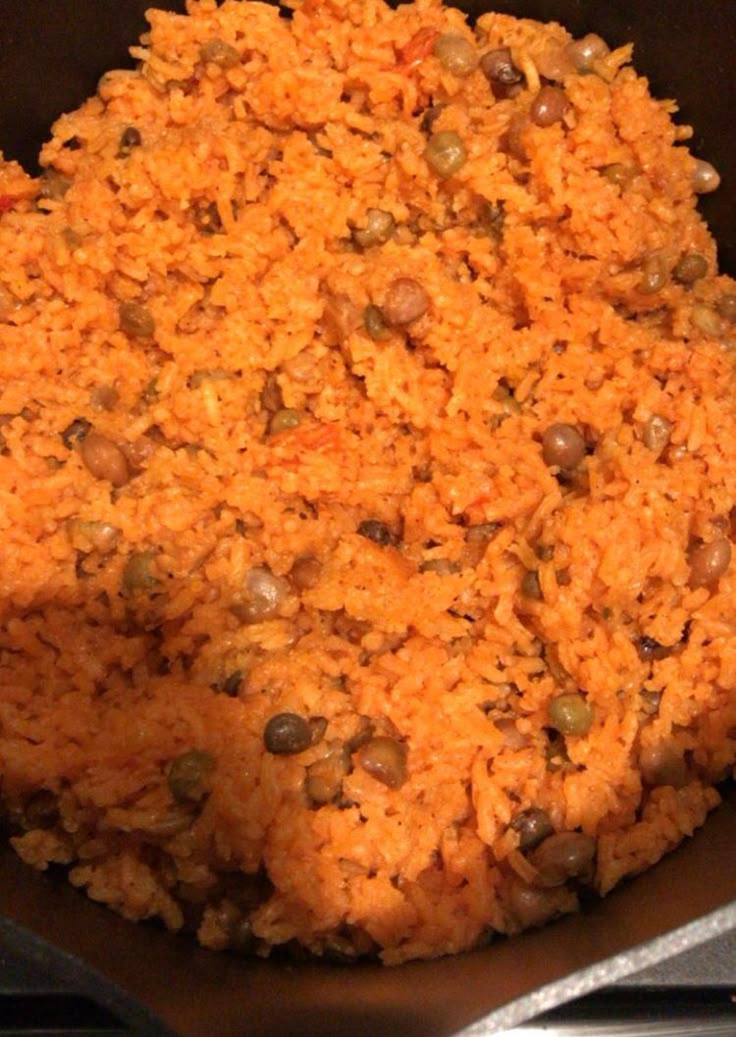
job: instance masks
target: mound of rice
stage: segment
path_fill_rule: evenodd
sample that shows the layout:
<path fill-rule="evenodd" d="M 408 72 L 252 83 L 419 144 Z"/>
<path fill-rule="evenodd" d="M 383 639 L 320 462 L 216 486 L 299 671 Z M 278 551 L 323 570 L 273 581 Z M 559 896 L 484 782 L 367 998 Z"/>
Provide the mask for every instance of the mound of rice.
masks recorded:
<path fill-rule="evenodd" d="M 0 771 L 2 808 L 18 854 L 33 867 L 64 866 L 72 883 L 127 917 L 195 932 L 204 946 L 267 953 L 277 945 L 345 958 L 379 954 L 387 964 L 463 950 L 576 909 L 581 888 L 602 892 L 654 863 L 704 821 L 734 763 L 736 744 L 736 595 L 729 551 L 736 495 L 735 294 L 696 206 L 696 192 L 716 186 L 717 174 L 683 146 L 690 134 L 630 67 L 631 49 L 574 44 L 565 29 L 490 12 L 470 28 L 459 11 L 425 0 L 391 9 L 378 0 L 301 0 L 287 18 L 268 3 L 191 0 L 187 17 L 150 10 L 151 30 L 132 51 L 139 67 L 105 75 L 94 98 L 56 123 L 36 180 L 10 161 L 0 164 Z"/>

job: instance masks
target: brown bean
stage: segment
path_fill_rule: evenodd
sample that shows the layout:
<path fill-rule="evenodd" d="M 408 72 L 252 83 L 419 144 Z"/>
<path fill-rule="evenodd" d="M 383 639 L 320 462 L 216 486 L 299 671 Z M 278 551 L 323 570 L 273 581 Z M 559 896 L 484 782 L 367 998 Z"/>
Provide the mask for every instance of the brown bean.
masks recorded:
<path fill-rule="evenodd" d="M 567 54 L 578 73 L 586 74 L 592 71 L 596 62 L 604 58 L 610 53 L 610 49 L 604 40 L 596 34 L 591 33 L 573 42 L 567 46 Z"/>
<path fill-rule="evenodd" d="M 383 315 L 387 325 L 394 327 L 401 327 L 409 325 L 419 319 L 428 311 L 430 304 L 429 296 L 422 284 L 413 278 L 405 277 L 400 277 L 392 281 L 388 287 L 382 310 Z"/>
<path fill-rule="evenodd" d="M 313 555 L 302 555 L 295 560 L 289 573 L 289 578 L 296 589 L 301 591 L 313 589 L 319 582 L 322 571 L 322 565 L 318 558 Z"/>
<path fill-rule="evenodd" d="M 574 66 L 564 47 L 560 45 L 552 44 L 548 50 L 539 55 L 536 62 L 539 74 L 546 79 L 555 82 L 562 82 L 566 76 L 574 71 Z"/>
<path fill-rule="evenodd" d="M 716 303 L 716 308 L 720 316 L 724 318 L 727 322 L 732 324 L 736 323 L 736 293 L 726 293 L 719 298 Z"/>
<path fill-rule="evenodd" d="M 390 788 L 395 790 L 399 788 L 405 783 L 407 775 L 407 747 L 396 739 L 384 736 L 375 736 L 367 743 L 360 755 L 360 763 L 363 769 L 378 781 Z"/>
<path fill-rule="evenodd" d="M 629 187 L 639 174 L 638 168 L 632 165 L 628 165 L 623 163 L 614 163 L 602 168 L 601 172 L 603 176 L 622 191 Z"/>
<path fill-rule="evenodd" d="M 512 881 L 509 889 L 508 900 L 511 913 L 518 924 L 524 929 L 536 927 L 543 925 L 559 913 L 560 907 L 558 900 L 559 895 L 548 889 L 542 889 L 527 885 L 522 880 L 515 876 Z"/>
<path fill-rule="evenodd" d="M 40 198 L 47 200 L 61 201 L 64 197 L 71 186 L 71 181 L 69 180 L 56 170 L 52 168 L 48 168 L 41 174 L 40 181 Z"/>
<path fill-rule="evenodd" d="M 122 303 L 119 308 L 119 317 L 121 329 L 129 336 L 135 338 L 153 336 L 155 329 L 155 322 L 151 311 L 145 306 L 139 303 L 130 301 Z"/>
<path fill-rule="evenodd" d="M 642 713 L 647 716 L 653 716 L 657 714 L 661 703 L 662 691 L 653 691 L 646 688 L 642 688 L 639 693 L 640 701 L 640 708 Z"/>
<path fill-rule="evenodd" d="M 537 570 L 527 570 L 523 576 L 521 586 L 521 593 L 525 598 L 539 601 L 543 600 L 543 595 Z"/>
<path fill-rule="evenodd" d="M 299 714 L 287 712 L 274 715 L 270 718 L 265 726 L 263 738 L 265 747 L 268 752 L 275 755 L 295 755 L 303 752 L 312 745 L 312 729 L 307 719 Z"/>
<path fill-rule="evenodd" d="M 675 646 L 669 646 L 662 644 L 655 639 L 646 635 L 642 635 L 637 642 L 637 650 L 640 659 L 644 662 L 660 661 L 668 657 L 673 653 Z"/>
<path fill-rule="evenodd" d="M 351 765 L 350 755 L 343 743 L 337 743 L 329 748 L 326 756 L 310 765 L 307 769 L 305 781 L 305 790 L 308 797 L 314 805 L 319 806 L 332 802 L 339 797 L 342 791 L 342 782 L 345 776 L 349 773 Z"/>
<path fill-rule="evenodd" d="M 233 46 L 219 38 L 215 37 L 205 42 L 200 48 L 200 57 L 203 62 L 216 64 L 223 69 L 229 69 L 234 67 L 240 62 L 241 58 L 239 51 Z"/>
<path fill-rule="evenodd" d="M 383 341 L 391 337 L 391 333 L 384 319 L 382 312 L 379 307 L 369 303 L 364 310 L 364 326 L 367 334 L 375 341 Z"/>
<path fill-rule="evenodd" d="M 318 372 L 318 362 L 312 354 L 306 350 L 304 350 L 295 356 L 285 360 L 282 365 L 284 372 L 293 380 L 299 383 L 309 383 L 314 379 Z"/>
<path fill-rule="evenodd" d="M 133 149 L 141 146 L 142 142 L 142 137 L 140 131 L 134 126 L 129 126 L 123 130 L 119 139 L 118 157 L 127 157 Z"/>
<path fill-rule="evenodd" d="M 215 761 L 213 756 L 205 750 L 192 749 L 175 758 L 170 764 L 167 771 L 167 781 L 171 794 L 177 802 L 200 802 L 212 788 L 212 775 L 215 768 Z"/>
<path fill-rule="evenodd" d="M 732 550 L 730 542 L 726 539 L 718 539 L 709 543 L 700 545 L 691 551 L 689 556 L 690 574 L 690 586 L 694 588 L 712 586 L 727 572 L 731 562 Z"/>
<path fill-rule="evenodd" d="M 248 600 L 238 609 L 238 615 L 245 623 L 259 623 L 272 618 L 277 614 L 289 590 L 288 583 L 282 577 L 275 575 L 267 565 L 253 567 L 246 576 L 244 589 Z"/>
<path fill-rule="evenodd" d="M 270 419 L 268 425 L 268 431 L 269 435 L 274 436 L 297 427 L 302 423 L 302 414 L 297 410 L 290 408 L 284 408 L 276 412 Z"/>
<path fill-rule="evenodd" d="M 543 458 L 546 464 L 551 467 L 558 467 L 566 471 L 571 471 L 581 463 L 585 456 L 585 441 L 579 431 L 572 425 L 560 423 L 555 423 L 546 429 L 542 438 Z"/>
<path fill-rule="evenodd" d="M 133 552 L 127 560 L 122 573 L 121 585 L 124 596 L 129 596 L 139 593 L 151 591 L 160 583 L 154 572 L 155 553 L 151 551 Z"/>
<path fill-rule="evenodd" d="M 92 427 L 90 422 L 84 418 L 76 418 L 67 426 L 61 434 L 62 441 L 67 449 L 71 450 L 74 445 L 80 443 L 87 435 Z"/>
<path fill-rule="evenodd" d="M 85 552 L 96 551 L 102 554 L 111 553 L 117 546 L 121 531 L 116 527 L 106 523 L 73 518 L 68 521 L 67 526 L 71 542 L 75 549 Z"/>
<path fill-rule="evenodd" d="M 156 449 L 156 442 L 153 437 L 146 435 L 141 435 L 131 442 L 123 444 L 122 449 L 130 465 L 134 471 L 141 469 L 153 455 Z"/>
<path fill-rule="evenodd" d="M 463 553 L 463 564 L 472 568 L 477 567 L 485 555 L 488 545 L 500 527 L 499 523 L 485 523 L 468 527 L 465 532 L 465 543 Z"/>
<path fill-rule="evenodd" d="M 350 737 L 346 743 L 347 750 L 352 753 L 363 747 L 373 736 L 375 732 L 375 726 L 372 720 L 368 717 L 364 715 L 359 715 L 358 720 L 358 727 L 354 734 Z"/>
<path fill-rule="evenodd" d="M 328 293 L 325 298 L 325 302 L 323 319 L 326 326 L 334 335 L 338 342 L 343 343 L 361 324 L 361 312 L 349 297 L 343 293 L 332 294 Z"/>
<path fill-rule="evenodd" d="M 523 811 L 515 817 L 510 827 L 519 834 L 519 847 L 524 853 L 533 850 L 555 831 L 548 813 L 540 808 L 533 807 Z"/>
<path fill-rule="evenodd" d="M 513 62 L 510 48 L 498 48 L 485 53 L 480 60 L 481 70 L 490 83 L 493 93 L 497 100 L 513 97 L 522 91 L 525 83 L 525 78 L 523 73 Z"/>
<path fill-rule="evenodd" d="M 596 848 L 596 841 L 587 834 L 575 832 L 560 832 L 549 836 L 530 854 L 529 859 L 539 873 L 534 884 L 546 889 L 562 885 L 570 878 L 591 879 Z"/>
<path fill-rule="evenodd" d="M 643 260 L 642 267 L 642 276 L 637 286 L 637 290 L 643 294 L 656 294 L 666 286 L 668 278 L 668 271 L 666 261 L 660 253 L 652 253 Z"/>
<path fill-rule="evenodd" d="M 530 112 L 531 119 L 537 126 L 545 128 L 562 121 L 569 110 L 570 104 L 564 92 L 561 88 L 547 85 L 542 87 L 533 101 Z"/>
<path fill-rule="evenodd" d="M 673 271 L 673 276 L 675 280 L 684 285 L 691 285 L 707 276 L 708 270 L 708 262 L 705 256 L 699 253 L 686 253 L 678 262 Z"/>
<path fill-rule="evenodd" d="M 328 727 L 328 722 L 327 718 L 321 715 L 309 717 L 309 722 L 312 738 L 312 745 L 316 745 L 320 743 L 324 737 Z"/>
<path fill-rule="evenodd" d="M 370 540 L 379 546 L 383 547 L 396 545 L 398 541 L 388 525 L 381 521 L 372 519 L 362 520 L 357 529 L 358 534 Z"/>
<path fill-rule="evenodd" d="M 365 226 L 353 230 L 353 238 L 358 245 L 364 248 L 385 244 L 391 237 L 395 228 L 395 219 L 390 212 L 375 208 L 371 208 L 366 211 Z"/>
<path fill-rule="evenodd" d="M 419 568 L 420 573 L 434 572 L 440 575 L 447 575 L 454 574 L 460 571 L 460 565 L 456 562 L 446 558 L 438 558 L 424 561 L 420 563 Z"/>
<path fill-rule="evenodd" d="M 506 216 L 505 207 L 503 202 L 496 203 L 484 202 L 481 207 L 479 218 L 479 223 L 485 232 L 495 240 L 499 241 L 502 238 L 504 229 Z"/>
<path fill-rule="evenodd" d="M 696 303 L 693 307 L 691 313 L 691 324 L 705 335 L 712 338 L 718 338 L 725 332 L 724 323 L 721 317 L 713 307 L 703 303 Z"/>
<path fill-rule="evenodd" d="M 688 456 L 688 450 L 686 445 L 682 443 L 675 445 L 669 445 L 666 449 L 664 457 L 668 464 L 673 465 L 684 461 Z"/>
<path fill-rule="evenodd" d="M 497 522 L 490 522 L 470 526 L 466 528 L 465 537 L 467 543 L 479 543 L 486 545 L 495 535 L 501 527 L 501 524 Z"/>
<path fill-rule="evenodd" d="M 213 685 L 213 689 L 224 694 L 229 697 L 237 698 L 243 685 L 244 674 L 242 670 L 238 669 L 230 673 L 222 680 Z"/>
<path fill-rule="evenodd" d="M 370 624 L 355 617 L 344 611 L 340 611 L 335 614 L 333 623 L 334 633 L 338 636 L 346 640 L 351 644 L 356 645 L 360 644 L 364 636 L 369 632 L 371 628 Z"/>
<path fill-rule="evenodd" d="M 669 420 L 659 415 L 652 415 L 647 421 L 643 429 L 642 438 L 645 446 L 658 456 L 668 444 L 674 426 Z"/>
<path fill-rule="evenodd" d="M 74 252 L 81 247 L 83 240 L 82 236 L 74 227 L 68 226 L 62 230 L 61 236 L 63 240 L 70 252 Z"/>
<path fill-rule="evenodd" d="M 693 189 L 696 194 L 708 194 L 717 190 L 721 183 L 721 177 L 713 165 L 705 160 L 697 159 L 695 165 L 692 175 L 692 183 Z"/>
<path fill-rule="evenodd" d="M 209 235 L 221 233 L 223 229 L 223 225 L 218 206 L 215 201 L 198 200 L 191 206 L 192 220 L 197 230 L 202 234 Z"/>
<path fill-rule="evenodd" d="M 113 411 L 119 402 L 120 396 L 118 391 L 113 385 L 101 385 L 93 389 L 90 395 L 90 404 L 97 409 L 108 411 Z"/>
<path fill-rule="evenodd" d="M 271 372 L 266 377 L 263 388 L 260 395 L 260 404 L 262 409 L 272 414 L 284 408 L 284 401 L 281 387 L 275 374 Z M 193 388 L 193 379 L 189 381 Z"/>
<path fill-rule="evenodd" d="M 689 778 L 688 768 L 683 758 L 672 748 L 660 744 L 656 744 L 641 749 L 639 755 L 639 767 L 641 772 L 642 780 L 651 787 L 664 786 L 671 786 L 679 790 L 688 784 Z"/>
<path fill-rule="evenodd" d="M 83 463 L 94 478 L 100 480 L 108 480 L 116 489 L 123 486 L 130 480 L 130 473 L 127 461 L 123 452 L 114 442 L 105 436 L 95 431 L 90 431 L 81 444 L 80 452 Z"/>

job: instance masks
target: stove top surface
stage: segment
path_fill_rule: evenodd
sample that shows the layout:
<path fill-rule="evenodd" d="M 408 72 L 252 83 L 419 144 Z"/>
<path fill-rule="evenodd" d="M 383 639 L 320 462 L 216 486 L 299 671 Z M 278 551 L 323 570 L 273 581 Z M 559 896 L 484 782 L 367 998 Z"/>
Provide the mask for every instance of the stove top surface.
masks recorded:
<path fill-rule="evenodd" d="M 728 933 L 543 1015 L 506 1033 L 502 1037 L 679 1037 L 698 1034 L 702 1037 L 733 1037 L 736 1030 L 736 931 Z M 33 1037 L 128 1037 L 136 1033 L 100 1004 L 60 979 L 51 966 L 44 966 L 0 945 L 0 1037 L 11 1035 Z M 474 1034 L 480 1035 L 483 1029 L 473 1028 Z"/>

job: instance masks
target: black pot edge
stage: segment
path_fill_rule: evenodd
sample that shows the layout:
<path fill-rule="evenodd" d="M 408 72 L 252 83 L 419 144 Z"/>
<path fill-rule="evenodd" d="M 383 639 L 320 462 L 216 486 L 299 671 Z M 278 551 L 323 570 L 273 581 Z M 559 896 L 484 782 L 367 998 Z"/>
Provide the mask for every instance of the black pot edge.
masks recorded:
<path fill-rule="evenodd" d="M 6 916 L 0 916 L 0 962 L 3 955 L 22 960 L 35 975 L 48 975 L 52 980 L 51 987 L 55 993 L 61 991 L 83 997 L 108 1011 L 127 1026 L 136 1037 L 176 1037 L 174 1031 L 165 1026 L 155 1015 L 123 989 L 80 957 L 46 941 L 38 933 Z"/>
<path fill-rule="evenodd" d="M 140 1037 L 247 1037 L 278 1037 L 295 1034 L 352 1037 L 356 1018 L 367 1019 L 359 1033 L 391 1032 L 393 1037 L 484 1037 L 500 1032 L 702 944 L 736 928 L 736 878 L 730 867 L 736 830 L 736 791 L 732 785 L 707 824 L 654 869 L 623 885 L 587 912 L 470 954 L 391 969 L 378 966 L 283 965 L 219 955 L 196 948 L 191 940 L 148 925 L 133 925 L 87 899 L 57 875 L 39 875 L 23 864 L 7 846 L 0 850 L 0 954 L 18 955 L 54 980 L 53 986 L 88 998 L 124 1022 Z M 453 1004 L 437 1019 L 437 998 L 426 982 L 448 988 L 454 1001 L 461 983 L 473 1006 L 462 1012 Z M 202 1001 L 220 1000 L 219 1028 L 210 1030 L 210 1014 L 201 1012 Z M 402 996 L 411 1007 L 411 1013 L 401 1012 Z M 388 1018 L 391 1030 L 380 1028 Z M 315 1029 L 309 1024 L 316 1009 Z"/>

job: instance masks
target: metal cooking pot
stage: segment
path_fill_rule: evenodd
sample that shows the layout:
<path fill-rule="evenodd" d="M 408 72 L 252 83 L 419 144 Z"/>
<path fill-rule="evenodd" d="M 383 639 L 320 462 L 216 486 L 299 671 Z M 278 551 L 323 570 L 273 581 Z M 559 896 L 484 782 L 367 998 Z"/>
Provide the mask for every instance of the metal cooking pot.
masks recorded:
<path fill-rule="evenodd" d="M 723 804 L 702 831 L 650 872 L 614 891 L 606 900 L 546 928 L 465 955 L 390 969 L 368 964 L 349 966 L 253 961 L 206 952 L 151 925 L 133 926 L 89 901 L 55 877 L 33 874 L 3 845 L 0 856 L 0 954 L 15 952 L 107 1006 L 139 1035 L 179 1034 L 183 1037 L 362 1037 L 437 1037 L 490 1034 L 736 927 L 736 792 L 727 787 Z M 731 177 L 736 178 L 736 142 L 730 122 L 730 106 L 736 94 L 736 5 L 722 0 L 645 0 L 497 0 L 491 4 L 468 1 L 458 4 L 471 16 L 490 9 L 564 23 L 576 36 L 595 30 L 614 45 L 634 40 L 637 68 L 649 76 L 656 96 L 679 98 L 683 118 L 697 127 L 693 150 L 714 163 L 724 176 L 725 186 L 701 205 L 719 241 L 722 268 L 736 274 L 736 206 L 731 205 Z M 91 94 L 102 72 L 129 63 L 126 49 L 143 29 L 146 0 L 2 0 L 0 15 L 0 148 L 30 168 L 53 119 Z M 158 0 L 159 6 L 181 11 L 181 0 Z"/>

